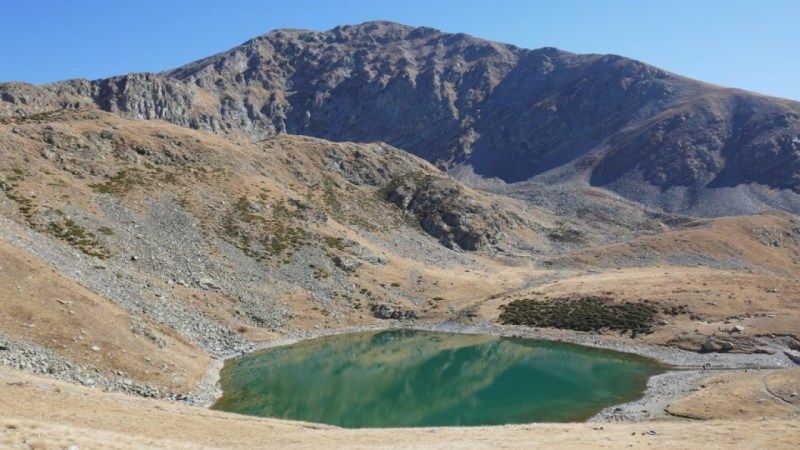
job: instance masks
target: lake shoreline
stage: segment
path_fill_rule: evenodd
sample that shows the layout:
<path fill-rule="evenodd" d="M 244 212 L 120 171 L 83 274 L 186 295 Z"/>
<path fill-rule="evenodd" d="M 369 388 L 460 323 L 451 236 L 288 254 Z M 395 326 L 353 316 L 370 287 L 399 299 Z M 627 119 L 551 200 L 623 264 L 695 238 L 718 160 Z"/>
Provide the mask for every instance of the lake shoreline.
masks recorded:
<path fill-rule="evenodd" d="M 474 324 L 464 324 L 449 322 L 431 324 L 394 322 L 384 324 L 298 331 L 278 339 L 255 344 L 247 352 L 230 352 L 216 356 L 191 396 L 195 405 L 209 408 L 223 395 L 219 384 L 220 374 L 225 362 L 229 359 L 266 349 L 289 345 L 302 341 L 341 334 L 398 330 L 413 330 L 465 334 L 477 334 L 554 341 L 633 354 L 649 358 L 669 366 L 666 372 L 650 378 L 642 397 L 638 400 L 608 407 L 591 417 L 587 422 L 607 422 L 618 421 L 635 422 L 647 420 L 684 420 L 668 414 L 664 409 L 672 402 L 697 390 L 704 380 L 721 372 L 784 368 L 788 367 L 784 355 L 707 353 L 702 354 L 669 347 L 641 344 L 626 338 L 620 338 L 563 330 L 545 330 L 516 326 L 501 326 L 489 323 Z"/>

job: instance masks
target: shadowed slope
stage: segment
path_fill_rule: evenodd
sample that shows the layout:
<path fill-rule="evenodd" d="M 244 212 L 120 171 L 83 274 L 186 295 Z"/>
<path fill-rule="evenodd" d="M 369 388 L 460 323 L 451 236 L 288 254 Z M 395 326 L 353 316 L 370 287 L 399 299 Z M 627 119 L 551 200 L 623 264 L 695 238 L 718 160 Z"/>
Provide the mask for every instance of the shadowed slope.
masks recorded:
<path fill-rule="evenodd" d="M 161 74 L 134 74 L 89 82 L 81 80 L 57 83 L 39 88 L 20 84 L 2 84 L 1 115 L 92 105 L 133 118 L 167 120 L 180 125 L 223 133 L 242 131 L 258 139 L 283 131 L 339 141 L 382 141 L 416 154 L 444 169 L 466 166 L 480 176 L 516 182 L 562 169 L 573 176 L 561 181 L 586 183 L 611 189 L 631 199 L 670 210 L 705 215 L 757 212 L 765 206 L 799 210 L 800 103 L 700 83 L 627 58 L 610 55 L 578 55 L 550 48 L 528 50 L 428 28 L 414 28 L 387 22 L 372 22 L 325 31 L 276 30 L 233 49 Z M 763 190 L 782 192 L 777 196 Z"/>

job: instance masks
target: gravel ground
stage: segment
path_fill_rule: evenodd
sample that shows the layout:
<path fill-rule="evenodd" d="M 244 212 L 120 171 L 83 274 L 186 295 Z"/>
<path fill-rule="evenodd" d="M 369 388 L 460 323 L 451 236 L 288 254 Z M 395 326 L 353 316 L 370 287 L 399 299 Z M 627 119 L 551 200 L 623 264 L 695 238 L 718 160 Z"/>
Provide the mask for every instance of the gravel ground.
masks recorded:
<path fill-rule="evenodd" d="M 137 316 L 143 316 L 170 327 L 219 360 L 252 349 L 252 344 L 231 329 L 230 325 L 208 316 L 169 288 L 178 285 L 194 289 L 201 297 L 204 292 L 216 292 L 238 300 L 236 307 L 240 319 L 265 328 L 281 328 L 292 313 L 289 307 L 276 299 L 302 286 L 315 302 L 326 309 L 332 318 L 343 317 L 340 301 L 333 300 L 333 293 L 355 296 L 358 290 L 348 273 L 336 267 L 324 249 L 316 247 L 297 248 L 289 263 L 269 269 L 230 244 L 203 230 L 196 218 L 185 211 L 169 196 L 138 203 L 134 211 L 112 197 L 97 196 L 98 214 L 75 209 L 69 204 L 59 205 L 64 212 L 89 231 L 108 225 L 113 234 L 98 234 L 104 245 L 113 250 L 110 258 L 103 260 L 88 256 L 56 239 L 0 215 L 0 238 L 46 261 L 77 282 Z M 79 367 L 35 344 L 4 338 L 0 364 L 22 368 L 69 381 L 142 395 L 152 395 L 149 387 L 136 388 L 120 379 L 100 377 L 97 369 L 89 366 Z M 420 237 L 407 240 L 398 239 L 397 246 L 410 258 L 425 259 L 429 264 L 468 263 L 466 255 L 445 249 L 431 239 Z M 385 258 L 353 242 L 346 246 L 351 257 L 363 264 L 386 264 Z M 208 396 L 203 390 L 198 398 L 184 393 L 160 392 L 158 396 L 176 398 L 193 403 L 208 403 Z M 390 290 L 384 297 L 385 302 L 403 298 L 417 304 L 423 300 L 399 290 Z M 331 275 L 323 279 L 316 277 L 312 267 L 325 268 Z M 213 389 L 213 380 L 207 390 Z"/>
<path fill-rule="evenodd" d="M 180 302 L 171 301 L 149 282 L 143 280 L 134 270 L 125 267 L 125 264 L 131 264 L 130 257 L 119 256 L 114 260 L 103 261 L 103 264 L 110 266 L 105 270 L 98 270 L 93 267 L 99 262 L 96 258 L 87 256 L 72 248 L 60 244 L 49 237 L 24 228 L 9 220 L 0 217 L 0 238 L 43 259 L 58 268 L 65 274 L 83 285 L 131 312 L 142 314 L 173 328 L 213 355 L 229 349 L 246 348 L 249 344 L 222 324 L 203 315 L 200 311 L 186 306 Z M 145 301 L 143 296 L 150 296 L 157 301 Z M 114 272 L 121 272 L 122 276 L 108 276 Z"/>
<path fill-rule="evenodd" d="M 38 374 L 52 377 L 90 387 L 99 387 L 108 390 L 118 391 L 134 395 L 156 398 L 163 397 L 158 388 L 145 384 L 137 383 L 132 380 L 116 374 L 112 376 L 102 374 L 95 368 L 90 365 L 79 365 L 69 361 L 49 350 L 33 344 L 10 338 L 0 332 L 0 365 L 8 366 Z"/>
<path fill-rule="evenodd" d="M 214 356 L 216 361 L 196 392 L 190 394 L 162 393 L 149 386 L 137 385 L 122 377 L 103 376 L 93 367 L 75 365 L 53 353 L 32 344 L 13 340 L 0 335 L 0 345 L 6 348 L 0 354 L 0 363 L 86 385 L 94 385 L 139 395 L 158 396 L 209 406 L 219 395 L 218 378 L 224 359 L 257 349 L 224 325 L 177 298 L 171 298 L 162 287 L 174 283 L 201 290 L 220 292 L 239 300 L 242 314 L 262 326 L 281 326 L 292 311 L 274 300 L 297 286 L 305 288 L 314 300 L 329 309 L 335 318 L 338 314 L 330 292 L 353 292 L 352 284 L 345 274 L 330 266 L 331 277 L 325 280 L 316 279 L 308 263 L 319 265 L 330 263 L 321 249 L 299 248 L 290 263 L 270 271 L 228 243 L 206 235 L 193 216 L 185 212 L 169 198 L 153 200 L 139 206 L 144 213 L 136 213 L 109 198 L 98 198 L 102 220 L 64 209 L 90 230 L 111 223 L 114 235 L 103 237 L 111 247 L 126 249 L 101 263 L 107 270 L 96 270 L 98 260 L 0 215 L 0 238 L 40 257 L 83 285 L 133 313 L 143 315 L 171 327 Z M 681 369 L 651 378 L 644 399 L 606 409 L 593 419 L 598 421 L 651 419 L 663 413 L 663 406 L 672 399 L 689 393 L 706 377 L 720 370 L 766 367 L 789 367 L 794 365 L 780 350 L 773 355 L 698 354 L 670 348 L 649 346 L 580 333 L 540 331 L 518 327 L 502 327 L 489 323 L 470 325 L 447 323 L 430 325 L 387 322 L 386 325 L 296 332 L 267 346 L 284 345 L 329 334 L 379 330 L 401 327 L 445 332 L 501 335 L 554 340 L 633 353 L 653 358 Z M 391 242 L 365 232 L 363 236 L 403 256 L 443 267 L 453 264 L 478 265 L 468 255 L 443 249 L 432 240 L 397 237 Z M 377 255 L 364 255 L 363 262 L 381 264 Z M 639 221 L 645 229 L 649 218 L 635 217 L 625 221 Z M 706 372 L 699 371 L 705 363 L 713 370 Z M 714 261 L 696 261 L 710 266 Z M 109 273 L 121 274 L 110 278 Z"/>
<path fill-rule="evenodd" d="M 126 309 L 144 315 L 172 327 L 215 356 L 216 362 L 193 394 L 163 393 L 149 386 L 136 384 L 120 376 L 104 376 L 91 366 L 78 366 L 38 346 L 0 336 L 0 345 L 6 348 L 1 355 L 0 363 L 86 385 L 92 385 L 133 394 L 168 398 L 201 405 L 210 405 L 220 394 L 217 383 L 220 370 L 225 359 L 257 349 L 221 323 L 207 317 L 199 311 L 160 293 L 159 287 L 143 281 L 142 272 L 165 282 L 179 282 L 203 289 L 214 289 L 239 298 L 244 306 L 259 304 L 269 314 L 265 320 L 279 320 L 287 312 L 268 300 L 293 285 L 305 286 L 321 304 L 326 302 L 332 285 L 324 285 L 307 273 L 307 260 L 318 258 L 313 249 L 298 252 L 293 263 L 278 272 L 265 271 L 225 242 L 213 243 L 223 256 L 218 259 L 211 258 L 196 242 L 204 242 L 191 216 L 176 214 L 174 205 L 168 201 L 149 205 L 147 216 L 135 215 L 112 204 L 103 205 L 104 214 L 113 218 L 114 224 L 129 223 L 115 231 L 114 243 L 131 251 L 103 262 L 110 268 L 102 271 L 93 268 L 97 260 L 0 216 L 0 238 L 32 253 L 58 267 L 67 275 Z M 443 332 L 485 334 L 555 340 L 643 355 L 685 370 L 672 371 L 652 378 L 643 398 L 635 402 L 608 408 L 592 419 L 597 421 L 653 419 L 664 415 L 664 406 L 674 399 L 692 392 L 707 377 L 719 370 L 790 367 L 794 364 L 779 350 L 774 355 L 756 354 L 698 354 L 671 348 L 647 346 L 587 334 L 533 330 L 520 327 L 502 327 L 489 323 L 470 325 L 447 323 L 430 325 L 387 322 L 387 325 L 296 332 L 283 339 L 259 347 L 282 345 L 326 335 L 403 327 Z M 124 273 L 123 277 L 108 277 L 109 271 Z M 336 286 L 347 281 L 335 279 L 328 282 Z M 142 296 L 154 296 L 157 301 L 145 301 Z M 706 372 L 700 370 L 705 363 L 712 369 Z M 202 274 L 214 274 L 214 280 L 207 279 Z"/>

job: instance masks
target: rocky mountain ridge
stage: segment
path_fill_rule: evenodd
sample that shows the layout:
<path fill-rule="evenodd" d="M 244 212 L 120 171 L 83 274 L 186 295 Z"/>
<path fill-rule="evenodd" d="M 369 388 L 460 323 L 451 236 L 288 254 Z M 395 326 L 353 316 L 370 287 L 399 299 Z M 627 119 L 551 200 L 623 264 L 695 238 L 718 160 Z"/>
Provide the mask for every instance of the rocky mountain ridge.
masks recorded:
<path fill-rule="evenodd" d="M 794 363 L 800 307 L 800 222 L 794 214 L 781 213 L 708 219 L 673 213 L 730 215 L 793 204 L 795 103 L 704 85 L 619 57 L 570 54 L 553 49 L 529 50 L 395 24 L 372 23 L 325 32 L 281 31 L 269 33 L 229 52 L 162 74 L 134 74 L 96 81 L 76 80 L 40 86 L 13 83 L 0 85 L 0 370 L 1 377 L 20 369 L 109 390 L 202 404 L 214 399 L 213 378 L 220 358 L 285 339 L 304 339 L 338 332 L 411 326 L 453 331 L 564 339 L 593 346 L 608 338 L 608 348 L 628 351 L 649 348 L 681 367 L 695 367 L 694 379 L 709 360 L 718 368 L 787 367 Z M 570 332 L 530 323 L 523 329 L 496 326 L 502 309 L 513 302 L 572 305 L 575 299 L 590 307 L 570 311 Z M 649 325 L 644 334 L 624 336 L 598 321 L 617 305 L 637 305 L 632 323 Z M 664 408 L 660 396 L 656 407 L 638 404 L 610 412 L 607 418 L 637 420 Z M 734 417 L 747 407 L 758 420 L 765 416 L 761 377 L 756 395 L 735 401 Z M 574 335 L 589 322 L 604 335 Z M 658 383 L 657 395 L 674 395 L 676 385 Z M 0 383 L 8 389 L 29 389 L 33 384 Z M 733 354 L 677 353 L 675 348 Z M 39 417 L 52 421 L 50 404 Z"/>
<path fill-rule="evenodd" d="M 471 37 L 385 22 L 369 22 L 362 25 L 337 27 L 329 31 L 275 30 L 230 50 L 161 74 L 133 74 L 96 81 L 72 80 L 39 87 L 15 83 L 0 85 L 0 115 L 9 116 L 54 109 L 96 107 L 132 118 L 165 120 L 183 126 L 220 133 L 244 133 L 257 140 L 282 132 L 313 136 L 335 141 L 384 142 L 418 155 L 444 169 L 512 183 L 531 179 L 602 187 L 652 207 L 709 216 L 758 212 L 770 207 L 800 212 L 800 103 L 700 83 L 627 58 L 610 55 L 578 55 L 551 48 L 528 50 Z"/>

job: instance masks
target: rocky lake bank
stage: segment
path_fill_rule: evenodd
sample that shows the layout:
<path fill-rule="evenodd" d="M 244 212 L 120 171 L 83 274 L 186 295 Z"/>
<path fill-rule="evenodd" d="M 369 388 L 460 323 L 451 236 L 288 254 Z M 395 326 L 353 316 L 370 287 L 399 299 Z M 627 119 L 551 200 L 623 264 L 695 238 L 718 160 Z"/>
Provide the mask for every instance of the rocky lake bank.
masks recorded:
<path fill-rule="evenodd" d="M 672 402 L 701 389 L 705 380 L 717 374 L 735 372 L 793 367 L 794 363 L 782 352 L 777 351 L 773 354 L 759 353 L 742 354 L 736 353 L 699 353 L 663 346 L 640 344 L 626 338 L 615 338 L 601 335 L 557 330 L 545 330 L 513 326 L 499 326 L 491 323 L 465 324 L 452 322 L 436 323 L 393 322 L 375 325 L 297 331 L 277 339 L 255 345 L 248 351 L 237 351 L 218 355 L 199 384 L 198 389 L 186 398 L 187 402 L 210 408 L 222 393 L 219 383 L 220 372 L 224 366 L 226 360 L 261 350 L 294 344 L 301 341 L 342 334 L 383 331 L 402 329 L 447 333 L 476 334 L 563 342 L 583 346 L 634 354 L 655 360 L 665 365 L 666 371 L 649 379 L 645 391 L 640 399 L 626 403 L 607 407 L 588 420 L 589 422 L 642 421 L 680 419 L 666 412 L 666 407 Z"/>

